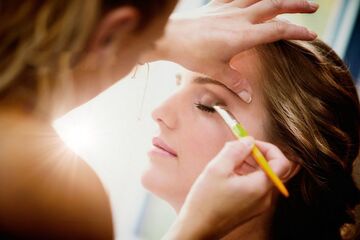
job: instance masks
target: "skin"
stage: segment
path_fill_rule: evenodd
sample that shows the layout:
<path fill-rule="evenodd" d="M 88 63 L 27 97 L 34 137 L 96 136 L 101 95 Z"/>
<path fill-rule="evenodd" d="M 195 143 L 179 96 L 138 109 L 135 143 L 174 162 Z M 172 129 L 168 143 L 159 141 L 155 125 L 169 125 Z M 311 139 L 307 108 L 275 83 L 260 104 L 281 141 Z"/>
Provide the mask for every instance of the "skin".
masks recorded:
<path fill-rule="evenodd" d="M 0 143 L 0 223 L 3 233 L 12 238 L 57 239 L 113 239 L 112 221 L 110 205 L 104 189 L 99 179 L 95 173 L 87 164 L 66 148 L 52 128 L 40 121 L 13 110 L 5 112 L 0 111 L 0 129 L 2 136 Z"/>

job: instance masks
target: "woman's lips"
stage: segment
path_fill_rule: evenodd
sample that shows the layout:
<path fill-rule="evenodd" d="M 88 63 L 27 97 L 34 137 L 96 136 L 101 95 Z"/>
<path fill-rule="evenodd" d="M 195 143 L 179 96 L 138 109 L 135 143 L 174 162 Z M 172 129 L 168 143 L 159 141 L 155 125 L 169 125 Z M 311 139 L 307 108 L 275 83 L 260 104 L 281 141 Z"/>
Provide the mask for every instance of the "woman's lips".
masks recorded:
<path fill-rule="evenodd" d="M 156 137 L 152 139 L 152 143 L 155 148 L 150 152 L 161 153 L 159 154 L 169 155 L 173 157 L 177 157 L 177 153 L 170 147 L 161 139 L 158 137 Z"/>

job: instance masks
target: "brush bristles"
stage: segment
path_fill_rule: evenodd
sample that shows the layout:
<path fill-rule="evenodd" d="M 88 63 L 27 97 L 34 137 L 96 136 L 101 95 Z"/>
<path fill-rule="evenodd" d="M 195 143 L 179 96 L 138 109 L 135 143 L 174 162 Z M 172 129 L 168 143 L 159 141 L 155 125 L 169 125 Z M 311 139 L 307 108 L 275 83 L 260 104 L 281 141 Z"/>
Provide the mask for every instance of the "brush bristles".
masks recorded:
<path fill-rule="evenodd" d="M 225 109 L 223 107 L 215 105 L 215 106 L 212 107 L 219 113 L 219 114 L 224 120 L 226 123 L 230 128 L 234 127 L 237 123 L 236 119 Z"/>

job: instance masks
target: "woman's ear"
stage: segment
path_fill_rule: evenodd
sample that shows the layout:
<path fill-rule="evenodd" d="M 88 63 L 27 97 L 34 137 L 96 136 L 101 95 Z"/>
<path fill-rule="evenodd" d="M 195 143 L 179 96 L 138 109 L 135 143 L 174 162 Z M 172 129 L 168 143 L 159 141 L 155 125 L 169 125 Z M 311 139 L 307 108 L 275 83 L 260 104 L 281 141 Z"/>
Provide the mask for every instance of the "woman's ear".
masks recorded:
<path fill-rule="evenodd" d="M 138 11 L 136 8 L 129 6 L 122 6 L 124 7 L 119 7 L 114 10 L 112 10 L 103 17 L 100 21 L 90 44 L 90 50 L 101 50 L 108 47 L 112 42 L 116 41 L 117 45 L 125 44 L 126 39 L 133 34 L 136 29 L 138 25 L 140 16 Z"/>

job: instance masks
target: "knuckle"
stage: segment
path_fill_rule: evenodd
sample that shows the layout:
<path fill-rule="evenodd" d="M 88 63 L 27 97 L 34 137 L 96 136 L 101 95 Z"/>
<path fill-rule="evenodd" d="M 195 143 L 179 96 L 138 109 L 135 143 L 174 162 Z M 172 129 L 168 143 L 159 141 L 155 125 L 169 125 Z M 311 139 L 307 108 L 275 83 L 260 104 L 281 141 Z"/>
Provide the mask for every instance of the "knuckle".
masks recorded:
<path fill-rule="evenodd" d="M 278 33 L 276 34 L 284 35 L 286 31 L 286 24 L 280 21 L 276 21 L 275 23 L 274 21 L 274 25 L 275 31 Z"/>
<path fill-rule="evenodd" d="M 235 141 L 229 141 L 224 144 L 224 149 L 229 149 L 233 148 L 234 144 L 235 146 Z"/>
<path fill-rule="evenodd" d="M 221 152 L 223 153 L 221 154 L 226 154 L 227 152 L 231 151 L 232 147 L 232 143 L 230 142 L 226 142 L 224 145 L 224 146 Z"/>
<path fill-rule="evenodd" d="M 243 149 L 244 145 L 245 144 L 240 141 L 233 141 L 229 142 L 226 142 L 225 144 L 225 148 L 227 151 L 236 152 L 241 151 Z"/>
<path fill-rule="evenodd" d="M 304 0 L 300 0 L 302 1 L 298 1 L 300 2 L 298 3 L 300 8 L 303 9 L 309 9 L 310 6 L 308 1 Z"/>
<path fill-rule="evenodd" d="M 239 152 L 239 148 L 237 143 L 235 142 L 226 142 L 224 146 L 222 151 L 222 155 L 220 156 L 226 156 L 231 158 L 238 154 Z"/>
<path fill-rule="evenodd" d="M 281 0 L 270 0 L 270 2 L 273 8 L 277 10 L 283 9 L 282 8 L 283 5 Z"/>
<path fill-rule="evenodd" d="M 281 152 L 280 148 L 277 146 L 273 144 L 271 144 L 270 147 L 272 148 L 277 152 Z"/>
<path fill-rule="evenodd" d="M 309 31 L 304 27 L 299 27 L 298 31 L 301 36 L 307 36 L 309 33 Z"/>
<path fill-rule="evenodd" d="M 217 176 L 221 175 L 222 171 L 221 170 L 218 166 L 218 165 L 213 162 L 209 164 L 208 164 L 205 170 L 206 174 L 212 176 Z"/>

